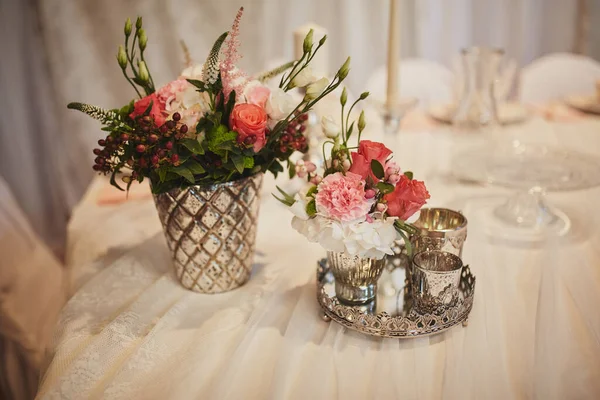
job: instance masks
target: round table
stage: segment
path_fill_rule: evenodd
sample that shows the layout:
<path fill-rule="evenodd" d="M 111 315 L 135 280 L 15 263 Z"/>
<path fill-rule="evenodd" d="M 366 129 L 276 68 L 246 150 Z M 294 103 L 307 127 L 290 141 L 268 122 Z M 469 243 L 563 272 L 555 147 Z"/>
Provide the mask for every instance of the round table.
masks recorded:
<path fill-rule="evenodd" d="M 514 398 L 573 399 L 600 398 L 600 237 L 599 188 L 570 193 L 550 194 L 550 200 L 568 212 L 574 225 L 567 237 L 550 237 L 535 243 L 507 242 L 489 234 L 480 215 L 484 204 L 509 194 L 505 189 L 462 184 L 450 178 L 448 156 L 453 136 L 443 129 L 427 132 L 403 132 L 392 138 L 384 138 L 402 167 L 414 171 L 416 179 L 425 179 L 431 194 L 430 205 L 460 209 L 470 220 L 463 258 L 477 277 L 475 300 L 467 327 L 458 326 L 436 336 L 403 340 L 375 338 L 348 330 L 332 322 L 323 321 L 316 299 L 315 278 L 316 262 L 326 254 L 322 248 L 308 242 L 290 227 L 291 214 L 270 195 L 276 182 L 268 177 L 263 188 L 254 270 L 251 280 L 239 289 L 220 295 L 199 295 L 181 287 L 172 273 L 169 255 L 151 197 L 146 195 L 116 205 L 97 205 L 107 183 L 98 177 L 75 212 L 69 228 L 68 260 L 73 295 L 62 312 L 38 398 L 83 399 L 335 399 L 397 398 L 418 399 L 510 399 Z M 527 137 L 600 155 L 600 120 L 589 119 L 567 124 L 549 123 L 534 119 L 520 128 Z"/>

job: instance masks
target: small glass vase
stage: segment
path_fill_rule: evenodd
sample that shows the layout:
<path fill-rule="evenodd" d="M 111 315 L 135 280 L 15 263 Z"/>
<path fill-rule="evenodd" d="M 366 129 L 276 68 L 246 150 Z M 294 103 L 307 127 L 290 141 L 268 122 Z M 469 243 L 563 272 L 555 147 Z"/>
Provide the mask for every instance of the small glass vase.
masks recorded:
<path fill-rule="evenodd" d="M 464 87 L 452 121 L 455 131 L 464 132 L 476 132 L 489 127 L 493 127 L 499 124 L 496 101 L 494 93 L 496 79 L 504 51 L 500 49 L 493 49 L 481 47 L 473 47 L 462 50 L 462 58 Z"/>
<path fill-rule="evenodd" d="M 379 260 L 370 258 L 365 258 L 358 256 L 348 255 L 347 253 L 335 252 L 328 252 L 328 261 L 335 279 L 335 291 L 337 299 L 341 302 L 353 305 L 358 304 L 365 304 L 374 300 L 377 292 L 377 282 L 381 275 L 386 262 L 385 258 Z"/>

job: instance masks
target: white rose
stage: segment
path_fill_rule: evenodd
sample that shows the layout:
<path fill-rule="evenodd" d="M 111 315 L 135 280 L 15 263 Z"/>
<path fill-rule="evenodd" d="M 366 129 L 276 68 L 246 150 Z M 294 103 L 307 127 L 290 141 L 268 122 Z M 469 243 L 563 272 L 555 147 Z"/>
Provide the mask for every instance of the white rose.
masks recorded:
<path fill-rule="evenodd" d="M 321 127 L 324 134 L 329 138 L 334 138 L 338 136 L 339 135 L 341 130 L 340 127 L 334 120 L 330 115 L 326 116 L 323 116 L 321 120 Z"/>
<path fill-rule="evenodd" d="M 309 99 L 314 99 L 318 97 L 325 89 L 328 85 L 330 81 L 326 78 L 322 78 L 317 81 L 310 84 L 306 89 L 306 97 Z"/>
<path fill-rule="evenodd" d="M 292 82 L 295 87 L 304 87 L 316 81 L 317 77 L 313 74 L 312 68 L 309 66 L 307 66 L 294 77 Z"/>
<path fill-rule="evenodd" d="M 277 121 L 281 120 L 285 118 L 293 111 L 296 106 L 295 102 L 291 94 L 287 93 L 279 88 L 275 88 L 277 89 L 272 90 L 267 101 L 265 109 L 270 119 Z"/>
<path fill-rule="evenodd" d="M 195 79 L 200 80 L 202 79 L 202 75 L 203 65 L 197 64 L 195 64 L 184 69 L 181 73 L 180 77 L 190 79 Z"/>

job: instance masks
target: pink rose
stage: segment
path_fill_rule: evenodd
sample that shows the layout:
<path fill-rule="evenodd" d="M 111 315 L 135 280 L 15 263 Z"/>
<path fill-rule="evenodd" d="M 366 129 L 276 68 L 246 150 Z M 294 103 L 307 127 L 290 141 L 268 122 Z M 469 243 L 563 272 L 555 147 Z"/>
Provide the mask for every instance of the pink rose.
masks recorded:
<path fill-rule="evenodd" d="M 371 203 L 365 199 L 365 182 L 359 175 L 349 172 L 344 175 L 338 172 L 327 176 L 318 184 L 318 191 L 315 198 L 317 212 L 326 217 L 335 219 L 341 221 L 349 221 L 364 217 L 369 211 L 371 207 Z"/>
<path fill-rule="evenodd" d="M 264 109 L 254 104 L 241 103 L 234 106 L 229 119 L 230 129 L 236 131 L 238 135 L 237 139 L 238 143 L 253 144 L 253 148 L 255 152 L 260 151 L 264 146 L 266 142 L 266 136 L 265 132 L 267 124 L 267 115 Z"/>
<path fill-rule="evenodd" d="M 385 166 L 387 158 L 392 154 L 391 150 L 381 143 L 369 141 L 370 140 L 362 140 L 359 144 L 358 152 L 351 152 L 352 161 L 352 165 L 349 170 L 349 171 L 357 174 L 364 178 L 371 177 L 375 183 L 379 180 L 373 174 L 371 168 L 371 161 L 376 160 L 380 162 L 382 166 Z"/>
<path fill-rule="evenodd" d="M 396 216 L 403 220 L 407 219 L 419 210 L 426 202 L 426 200 L 430 198 L 430 195 L 422 181 L 412 180 L 401 174 L 400 181 L 396 184 L 394 192 L 385 195 L 383 199 L 387 201 L 388 208 L 387 213 L 391 216 Z"/>
<path fill-rule="evenodd" d="M 165 121 L 164 110 L 164 103 L 161 102 L 156 93 L 154 93 L 139 100 L 134 103 L 134 110 L 129 116 L 133 119 L 138 116 L 142 115 L 146 111 L 152 101 L 152 107 L 150 111 L 149 116 L 153 118 L 156 125 L 159 126 L 163 125 Z"/>
<path fill-rule="evenodd" d="M 259 106 L 264 109 L 271 93 L 269 88 L 260 84 L 260 83 L 254 81 L 249 83 L 246 87 L 244 91 L 244 95 L 246 99 L 247 103 L 254 104 Z"/>

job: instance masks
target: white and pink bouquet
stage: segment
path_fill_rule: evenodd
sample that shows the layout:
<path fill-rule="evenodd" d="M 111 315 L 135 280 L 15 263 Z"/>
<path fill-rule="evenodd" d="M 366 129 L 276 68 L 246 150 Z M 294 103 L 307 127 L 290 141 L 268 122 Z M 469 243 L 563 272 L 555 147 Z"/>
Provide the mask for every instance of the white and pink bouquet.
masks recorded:
<path fill-rule="evenodd" d="M 69 103 L 68 108 L 79 110 L 102 122 L 107 136 L 98 141 L 99 147 L 93 150 L 95 155 L 94 170 L 111 176 L 111 183 L 120 189 L 116 176 L 129 187 L 132 182 L 150 178 L 154 194 L 194 185 L 207 185 L 231 181 L 268 171 L 276 174 L 283 171 L 286 162 L 292 176 L 294 164 L 287 161 L 294 151 L 307 151 L 307 141 L 304 135 L 307 112 L 321 99 L 336 89 L 349 73 L 349 58 L 331 80 L 315 77 L 309 64 L 327 38 L 313 44 L 312 29 L 304 40 L 303 54 L 301 58 L 268 72 L 251 77 L 235 65 L 238 60 L 239 30 L 243 7 L 238 13 L 230 31 L 222 34 L 216 41 L 203 65 L 189 65 L 177 79 L 157 89 L 144 57 L 148 39 L 139 17 L 134 26 L 129 18 L 124 26 L 125 42 L 118 50 L 117 61 L 127 82 L 133 87 L 139 98 L 119 109 L 108 110 L 82 103 Z M 302 101 L 295 100 L 290 91 L 298 87 L 304 89 Z M 279 85 L 269 88 L 264 82 L 281 74 Z"/>
<path fill-rule="evenodd" d="M 396 240 L 402 237 L 410 248 L 408 235 L 416 232 L 415 228 L 405 221 L 422 208 L 430 196 L 423 182 L 413 179 L 411 172 L 403 172 L 393 159 L 392 151 L 381 143 L 360 139 L 365 126 L 365 117 L 362 111 L 358 120 L 348 126 L 350 113 L 356 104 L 368 96 L 367 91 L 350 107 L 344 121 L 344 113 L 347 97 L 345 88 L 340 98 L 342 109 L 341 125 L 328 116 L 322 118 L 322 129 L 329 139 L 323 146 L 331 145 L 331 156 L 326 159 L 322 176 L 312 162 L 300 161 L 295 166 L 298 176 L 306 178 L 311 185 L 307 190 L 292 196 L 279 189 L 283 197 L 277 199 L 289 206 L 293 214 L 292 226 L 310 241 L 318 243 L 327 250 L 376 259 L 393 254 L 392 248 Z M 358 147 L 350 147 L 348 142 L 354 130 L 355 124 L 358 131 Z"/>

